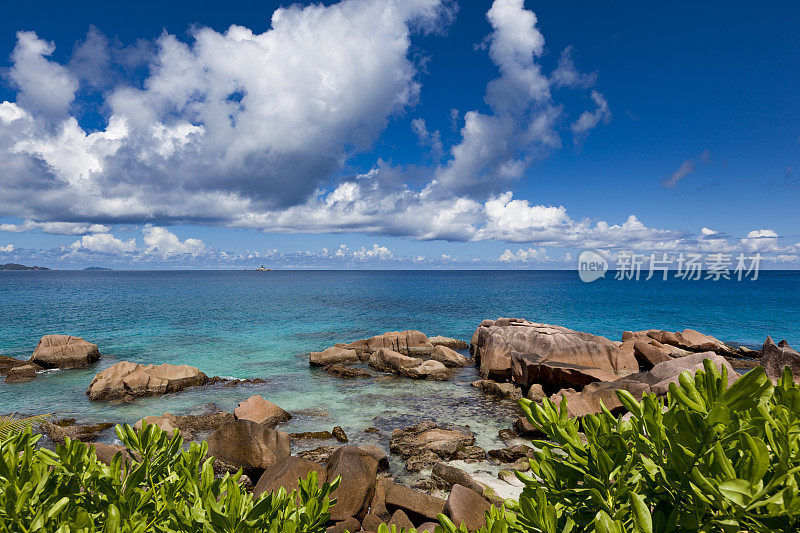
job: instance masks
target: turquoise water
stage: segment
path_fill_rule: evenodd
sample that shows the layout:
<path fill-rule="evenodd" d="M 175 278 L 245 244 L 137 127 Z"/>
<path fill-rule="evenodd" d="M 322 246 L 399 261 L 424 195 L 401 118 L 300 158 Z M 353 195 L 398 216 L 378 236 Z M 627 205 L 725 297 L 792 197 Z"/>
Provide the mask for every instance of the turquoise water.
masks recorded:
<path fill-rule="evenodd" d="M 284 428 L 288 431 L 327 429 L 338 424 L 357 437 L 371 425 L 387 434 L 395 427 L 424 418 L 468 426 L 480 433 L 479 444 L 493 446 L 498 428 L 507 427 L 515 406 L 488 401 L 467 384 L 476 378 L 474 367 L 461 370 L 451 383 L 421 382 L 402 379 L 342 380 L 308 367 L 307 352 L 393 330 L 414 329 L 468 340 L 482 319 L 503 316 L 518 316 L 620 339 L 623 331 L 650 328 L 676 330 L 691 327 L 737 345 L 760 345 L 768 334 L 800 346 L 800 272 L 761 272 L 758 281 L 617 281 L 607 279 L 584 285 L 573 271 L 405 271 L 277 271 L 83 272 L 57 271 L 49 272 L 0 272 L 0 354 L 28 358 L 44 333 L 61 333 L 80 336 L 99 345 L 104 358 L 92 368 L 44 373 L 28 384 L 0 384 L 0 412 L 52 412 L 81 420 L 134 421 L 149 414 L 197 412 L 210 401 L 228 410 L 252 394 L 260 394 L 297 415 Z M 89 401 L 83 392 L 95 373 L 121 360 L 194 365 L 210 375 L 266 379 L 266 384 L 234 387 L 205 387 L 125 405 Z"/>

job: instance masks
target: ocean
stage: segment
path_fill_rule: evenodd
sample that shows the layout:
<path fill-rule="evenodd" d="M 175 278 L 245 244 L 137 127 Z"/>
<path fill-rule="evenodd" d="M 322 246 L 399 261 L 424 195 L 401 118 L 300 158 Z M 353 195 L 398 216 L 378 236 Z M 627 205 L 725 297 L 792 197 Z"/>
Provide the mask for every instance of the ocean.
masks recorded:
<path fill-rule="evenodd" d="M 211 402 L 228 411 L 252 394 L 261 394 L 296 416 L 281 428 L 289 432 L 329 429 L 340 424 L 355 442 L 367 441 L 363 430 L 371 426 L 381 430 L 386 446 L 392 429 L 428 419 L 470 428 L 478 435 L 478 444 L 488 448 L 500 446 L 497 430 L 508 427 L 518 414 L 514 403 L 492 401 L 468 384 L 478 378 L 474 367 L 462 368 L 450 382 L 422 382 L 400 378 L 340 379 L 308 366 L 308 352 L 394 330 L 417 329 L 431 335 L 443 335 L 468 340 L 482 319 L 512 316 L 559 325 L 619 340 L 624 330 L 693 328 L 735 345 L 760 346 L 768 334 L 800 347 L 800 271 L 762 271 L 756 281 L 614 280 L 610 277 L 583 284 L 575 271 L 87 271 L 51 271 L 47 272 L 0 272 L 0 354 L 28 359 L 42 334 L 74 334 L 99 345 L 103 358 L 90 368 L 45 372 L 29 383 L 0 385 L 0 412 L 45 413 L 87 421 L 133 422 L 142 417 L 170 411 L 177 414 L 202 412 Z M 95 373 L 121 360 L 194 365 L 210 376 L 265 379 L 264 384 L 229 387 L 218 385 L 118 405 L 89 401 L 84 392 Z"/>

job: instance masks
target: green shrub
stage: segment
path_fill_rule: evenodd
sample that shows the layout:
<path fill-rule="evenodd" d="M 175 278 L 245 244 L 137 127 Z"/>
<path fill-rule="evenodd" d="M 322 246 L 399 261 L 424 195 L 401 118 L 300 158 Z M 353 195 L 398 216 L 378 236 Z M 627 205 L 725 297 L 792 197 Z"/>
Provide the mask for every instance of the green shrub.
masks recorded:
<path fill-rule="evenodd" d="M 155 425 L 145 425 L 138 433 L 126 425 L 116 427 L 117 434 L 129 452 L 128 461 L 119 452 L 108 466 L 97 460 L 93 447 L 68 439 L 54 451 L 34 446 L 39 437 L 28 428 L 20 433 L 12 434 L 0 442 L 0 531 L 29 532 L 125 532 L 261 532 L 322 533 L 329 518 L 330 494 L 338 483 L 320 485 L 314 472 L 301 482 L 299 490 L 287 495 L 284 488 L 255 500 L 238 484 L 242 472 L 214 479 L 213 458 L 207 458 L 207 444 L 192 443 L 187 450 L 182 450 L 182 440 L 177 431 L 171 436 Z"/>
<path fill-rule="evenodd" d="M 516 473 L 526 485 L 518 503 L 509 502 L 510 512 L 503 516 L 510 531 L 558 533 L 585 531 L 611 532 L 634 531 L 651 532 L 682 531 L 800 531 L 800 392 L 788 368 L 779 384 L 773 386 L 761 366 L 749 372 L 728 389 L 726 372 L 705 360 L 705 372 L 680 374 L 679 385 L 671 384 L 665 409 L 664 400 L 647 394 L 640 403 L 629 392 L 617 391 L 617 395 L 632 415 L 629 421 L 605 411 L 576 420 L 568 417 L 564 401 L 559 408 L 547 399 L 540 405 L 524 399 L 519 401 L 528 419 L 549 438 L 533 442 L 539 450 L 531 461 L 531 475 Z"/>

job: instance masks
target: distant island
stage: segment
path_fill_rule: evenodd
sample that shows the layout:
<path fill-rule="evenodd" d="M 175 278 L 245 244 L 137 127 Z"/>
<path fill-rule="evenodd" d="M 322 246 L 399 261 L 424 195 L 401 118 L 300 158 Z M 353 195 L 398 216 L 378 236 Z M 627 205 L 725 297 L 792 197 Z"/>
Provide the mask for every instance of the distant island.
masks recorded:
<path fill-rule="evenodd" d="M 111 268 L 103 267 L 91 266 L 93 267 L 89 267 L 82 269 L 85 271 L 109 271 L 114 270 Z"/>
<path fill-rule="evenodd" d="M 47 271 L 51 269 L 45 267 L 33 266 L 28 266 L 20 264 L 12 263 L 8 263 L 0 265 L 0 271 Z"/>

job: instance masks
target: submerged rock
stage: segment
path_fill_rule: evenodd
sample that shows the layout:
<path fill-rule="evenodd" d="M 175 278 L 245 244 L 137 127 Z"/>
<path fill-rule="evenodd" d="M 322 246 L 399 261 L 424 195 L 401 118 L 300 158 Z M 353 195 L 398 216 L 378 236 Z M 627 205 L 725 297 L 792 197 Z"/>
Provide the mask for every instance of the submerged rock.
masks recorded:
<path fill-rule="evenodd" d="M 31 358 L 31 362 L 35 363 L 44 368 L 73 368 L 86 366 L 100 359 L 100 353 L 97 345 L 88 342 L 81 338 L 67 335 L 45 335 L 40 340 Z"/>
<path fill-rule="evenodd" d="M 324 367 L 325 371 L 332 375 L 343 378 L 359 378 L 363 377 L 366 378 L 373 377 L 371 373 L 356 367 L 344 365 L 345 364 L 332 364 Z"/>
<path fill-rule="evenodd" d="M 93 424 L 75 424 L 73 419 L 64 419 L 54 422 L 44 422 L 39 425 L 39 430 L 55 443 L 63 443 L 66 437 L 83 442 L 92 442 L 98 439 L 104 431 L 114 426 L 114 423 L 104 422 Z"/>
<path fill-rule="evenodd" d="M 97 374 L 90 384 L 86 392 L 91 400 L 105 400 L 127 397 L 150 396 L 180 391 L 186 388 L 205 384 L 211 382 L 209 378 L 197 368 L 186 365 L 173 365 L 169 364 L 155 365 L 144 365 L 126 361 L 122 361 Z"/>

